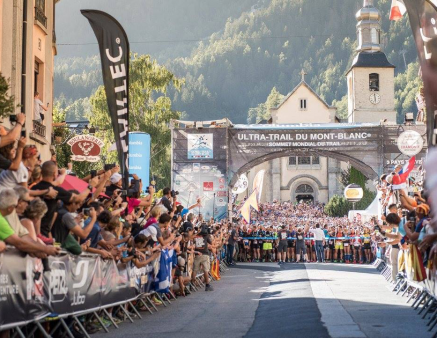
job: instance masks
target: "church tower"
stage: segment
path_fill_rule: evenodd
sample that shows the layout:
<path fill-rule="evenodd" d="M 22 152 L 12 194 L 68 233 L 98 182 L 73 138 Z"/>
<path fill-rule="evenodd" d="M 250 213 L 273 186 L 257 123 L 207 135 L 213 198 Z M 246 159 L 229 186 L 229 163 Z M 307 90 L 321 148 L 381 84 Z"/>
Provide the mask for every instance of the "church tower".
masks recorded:
<path fill-rule="evenodd" d="M 385 55 L 381 50 L 381 26 L 380 24 L 381 16 L 379 12 L 373 5 L 373 0 L 364 0 L 364 6 L 356 13 L 357 25 L 357 33 L 358 41 L 357 54 L 353 61 L 352 65 L 347 74 L 348 94 L 348 122 L 352 123 L 369 122 L 377 122 L 386 119 L 390 122 L 396 122 L 396 113 L 394 101 L 394 70 L 395 66 L 390 63 Z"/>

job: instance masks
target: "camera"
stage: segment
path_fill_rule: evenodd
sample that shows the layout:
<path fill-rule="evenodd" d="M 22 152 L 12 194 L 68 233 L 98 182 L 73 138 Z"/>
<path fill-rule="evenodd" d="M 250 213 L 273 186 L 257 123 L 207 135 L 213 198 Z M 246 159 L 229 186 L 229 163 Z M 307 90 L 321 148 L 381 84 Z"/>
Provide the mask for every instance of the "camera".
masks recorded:
<path fill-rule="evenodd" d="M 105 164 L 104 167 L 104 171 L 106 171 L 110 170 L 116 166 L 115 163 L 111 163 L 113 164 Z"/>
<path fill-rule="evenodd" d="M 172 190 L 171 193 L 171 197 L 173 197 L 173 198 L 178 195 L 179 195 L 179 192 L 174 190 Z"/>
<path fill-rule="evenodd" d="M 97 170 L 92 170 L 90 171 L 91 179 L 97 176 Z"/>

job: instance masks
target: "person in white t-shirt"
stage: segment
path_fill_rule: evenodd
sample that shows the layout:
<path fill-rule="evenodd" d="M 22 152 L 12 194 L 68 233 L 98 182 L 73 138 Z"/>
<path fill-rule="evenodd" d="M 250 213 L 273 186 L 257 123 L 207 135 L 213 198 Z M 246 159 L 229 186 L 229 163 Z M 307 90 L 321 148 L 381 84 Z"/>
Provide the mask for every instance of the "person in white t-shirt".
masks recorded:
<path fill-rule="evenodd" d="M 35 92 L 34 97 L 34 120 L 39 121 L 37 122 L 42 123 L 43 119 L 42 114 L 43 116 L 43 111 L 41 110 L 48 111 L 47 107 L 46 107 L 40 99 L 39 97 L 39 93 L 37 92 Z"/>
<path fill-rule="evenodd" d="M 316 229 L 310 229 L 310 232 L 314 234 L 315 242 L 315 246 L 317 257 L 318 262 L 324 262 L 324 250 L 325 236 L 324 231 L 320 228 L 320 224 L 316 223 Z"/>

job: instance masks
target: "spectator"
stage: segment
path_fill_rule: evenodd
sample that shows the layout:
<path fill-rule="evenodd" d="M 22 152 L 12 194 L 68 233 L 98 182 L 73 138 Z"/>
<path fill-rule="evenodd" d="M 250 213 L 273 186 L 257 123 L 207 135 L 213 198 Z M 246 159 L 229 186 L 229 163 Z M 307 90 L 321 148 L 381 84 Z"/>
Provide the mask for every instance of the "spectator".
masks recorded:
<path fill-rule="evenodd" d="M 28 205 L 25 210 L 23 216 L 24 217 L 21 221 L 23 225 L 27 228 L 33 239 L 37 240 L 37 233 L 40 233 L 41 220 L 47 211 L 47 206 L 44 201 L 37 197 L 32 200 Z"/>
<path fill-rule="evenodd" d="M 151 224 L 155 224 L 158 223 L 158 219 L 161 215 L 162 213 L 166 212 L 164 206 L 160 205 L 153 207 L 151 211 L 150 212 L 150 216 L 147 220 L 143 229 L 147 229 Z"/>
<path fill-rule="evenodd" d="M 386 221 L 391 229 L 391 233 L 385 233 L 385 236 L 390 239 L 386 244 L 391 245 L 390 258 L 391 265 L 392 269 L 392 276 L 393 280 L 397 280 L 398 270 L 398 264 L 399 244 L 402 238 L 398 230 L 398 227 L 401 221 L 400 217 L 395 213 L 391 213 L 386 216 Z"/>
<path fill-rule="evenodd" d="M 209 274 L 211 264 L 210 257 L 210 251 L 212 247 L 213 242 L 211 237 L 208 233 L 207 226 L 202 226 L 200 233 L 194 239 L 196 257 L 195 255 L 194 261 L 192 277 L 192 283 L 195 283 L 195 279 L 197 274 L 201 269 L 203 271 L 205 283 L 205 291 L 214 291 L 213 287 L 209 283 Z"/>
<path fill-rule="evenodd" d="M 79 223 L 82 215 L 76 213 L 81 203 L 71 199 L 63 204 L 62 208 L 58 210 L 56 219 L 52 228 L 51 233 L 54 239 L 59 243 L 60 243 L 62 248 L 75 255 L 81 254 L 82 250 L 78 242 L 71 234 L 71 233 L 83 240 L 87 239 L 88 236 L 93 228 L 96 221 L 96 213 L 94 208 L 89 208 L 89 213 L 90 221 L 83 229 Z"/>
<path fill-rule="evenodd" d="M 38 121 L 36 122 L 42 123 L 44 119 L 43 109 L 45 111 L 48 111 L 48 109 L 43 103 L 40 99 L 39 93 L 35 91 L 34 96 L 34 120 Z"/>
<path fill-rule="evenodd" d="M 50 160 L 43 163 L 41 170 L 42 179 L 39 183 L 32 187 L 32 190 L 49 191 L 53 190 L 57 192 L 56 198 L 46 198 L 49 196 L 45 196 L 44 200 L 47 205 L 48 210 L 41 221 L 41 232 L 36 235 L 45 242 L 50 235 L 52 224 L 55 218 L 57 203 L 59 201 L 66 203 L 73 201 L 80 203 L 84 201 L 87 198 L 93 187 L 97 185 L 98 181 L 97 177 L 91 180 L 87 188 L 79 194 L 71 193 L 60 187 L 54 186 L 52 183 L 56 181 L 58 174 L 58 169 L 56 164 Z"/>
<path fill-rule="evenodd" d="M 164 231 L 169 227 L 171 219 L 172 219 L 170 215 L 166 213 L 163 213 L 159 218 L 159 222 L 157 225 L 156 223 L 151 225 L 152 226 L 157 230 L 157 239 L 159 243 L 160 243 L 162 247 L 170 243 L 174 240 L 174 234 L 172 234 L 166 239 L 163 238 L 163 231 Z"/>
<path fill-rule="evenodd" d="M 54 255 L 58 254 L 60 249 L 52 246 L 47 246 L 34 241 L 20 238 L 13 230 L 5 218 L 13 212 L 18 204 L 18 196 L 13 189 L 5 189 L 0 192 L 0 240 L 14 246 L 21 251 L 34 254 L 41 258 L 44 258 L 48 255 Z"/>
<path fill-rule="evenodd" d="M 19 186 L 15 186 L 14 190 L 18 196 L 18 202 L 16 208 L 10 214 L 5 217 L 11 227 L 17 235 L 21 238 L 28 236 L 34 241 L 37 241 L 36 236 L 34 228 L 30 227 L 28 228 L 24 226 L 20 220 L 19 216 L 22 216 L 27 206 L 30 201 L 30 197 L 28 191 L 25 187 Z"/>
<path fill-rule="evenodd" d="M 9 145 L 14 144 L 16 140 L 20 138 L 21 131 L 24 125 L 25 121 L 25 115 L 21 113 L 16 115 L 17 122 L 15 126 L 11 131 L 7 132 L 1 126 L 0 133 L 0 169 L 8 170 L 17 171 L 21 162 L 21 159 L 17 159 L 14 163 L 9 159 L 9 155 L 5 157 L 1 149 Z M 21 137 L 20 141 L 23 139 Z"/>
<path fill-rule="evenodd" d="M 234 261 L 233 263 L 233 258 L 235 246 L 235 244 L 238 238 L 235 226 L 232 226 L 230 232 L 229 239 L 228 237 L 227 252 L 227 263 L 230 265 L 235 265 Z"/>

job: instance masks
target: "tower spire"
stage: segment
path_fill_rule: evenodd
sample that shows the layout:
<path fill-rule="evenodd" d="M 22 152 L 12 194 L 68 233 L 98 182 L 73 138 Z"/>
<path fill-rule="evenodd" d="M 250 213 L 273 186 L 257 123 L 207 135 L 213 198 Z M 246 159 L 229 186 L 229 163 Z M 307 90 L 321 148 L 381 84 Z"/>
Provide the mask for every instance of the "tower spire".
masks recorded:
<path fill-rule="evenodd" d="M 380 37 L 381 29 L 380 21 L 381 17 L 379 10 L 375 8 L 373 4 L 373 0 L 363 0 L 363 7 L 356 13 L 357 25 L 357 31 L 358 43 L 357 52 L 377 52 L 381 51 Z"/>

